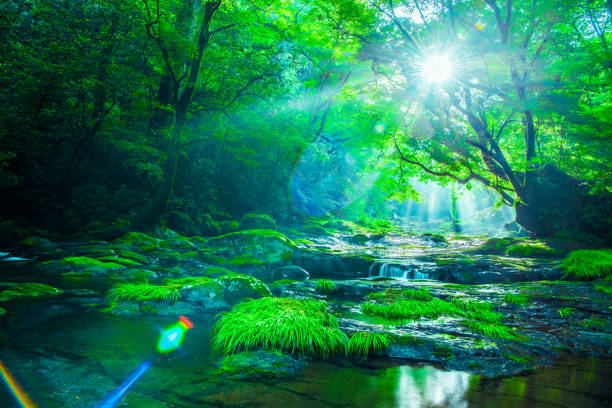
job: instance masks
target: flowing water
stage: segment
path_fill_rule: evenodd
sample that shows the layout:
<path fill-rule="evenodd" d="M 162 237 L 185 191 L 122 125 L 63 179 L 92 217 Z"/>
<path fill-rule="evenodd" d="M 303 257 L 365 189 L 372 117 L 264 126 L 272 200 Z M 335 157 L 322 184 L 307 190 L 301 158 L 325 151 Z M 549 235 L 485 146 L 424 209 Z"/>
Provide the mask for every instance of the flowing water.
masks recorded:
<path fill-rule="evenodd" d="M 39 407 L 92 407 L 125 379 L 142 361 L 153 361 L 153 366 L 133 387 L 121 406 L 150 408 L 161 407 L 407 407 L 606 407 L 611 401 L 612 359 L 596 358 L 568 359 L 551 368 L 542 369 L 529 375 L 502 379 L 488 379 L 462 372 L 446 371 L 423 365 L 401 365 L 396 361 L 376 361 L 358 365 L 313 361 L 290 380 L 246 382 L 227 380 L 216 375 L 215 359 L 209 349 L 209 332 L 214 317 L 210 315 L 190 316 L 196 326 L 187 333 L 184 343 L 179 350 L 164 356 L 155 353 L 155 345 L 161 329 L 176 319 L 157 317 L 118 317 L 99 312 L 99 307 L 89 306 L 96 298 L 66 297 L 59 299 L 11 304 L 11 315 L 1 320 L 0 343 L 0 358 Z M 0 387 L 0 407 L 19 407 L 6 387 Z"/>

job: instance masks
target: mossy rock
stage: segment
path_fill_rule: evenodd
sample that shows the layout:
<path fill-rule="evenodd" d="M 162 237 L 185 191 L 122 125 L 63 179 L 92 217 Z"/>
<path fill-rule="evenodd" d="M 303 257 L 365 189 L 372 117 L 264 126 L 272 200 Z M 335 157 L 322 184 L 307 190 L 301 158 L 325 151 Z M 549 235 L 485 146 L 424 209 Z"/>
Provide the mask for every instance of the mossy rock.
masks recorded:
<path fill-rule="evenodd" d="M 217 266 L 210 266 L 206 268 L 205 272 L 206 276 L 211 278 L 215 278 L 228 274 L 234 273 L 234 272 L 226 268 Z"/>
<path fill-rule="evenodd" d="M 185 238 L 181 238 L 179 239 L 172 239 L 164 240 L 159 243 L 159 247 L 162 248 L 175 250 L 188 251 L 193 251 L 196 249 L 196 245 L 191 242 Z"/>
<path fill-rule="evenodd" d="M 234 265 L 246 260 L 258 259 L 256 263 L 269 265 L 290 264 L 293 257 L 293 249 L 297 247 L 291 240 L 281 233 L 275 231 L 261 229 L 263 230 L 248 230 L 236 232 L 209 239 L 207 243 L 212 252 L 211 255 L 218 258 L 224 258 L 227 260 L 234 260 Z"/>
<path fill-rule="evenodd" d="M 230 273 L 215 279 L 224 285 L 224 298 L 228 303 L 232 304 L 241 299 L 248 298 L 257 298 L 271 296 L 271 293 L 268 287 L 261 281 L 251 276 L 234 273 Z"/>
<path fill-rule="evenodd" d="M 140 263 L 130 259 L 122 258 L 115 256 L 104 256 L 102 257 L 96 258 L 97 260 L 108 263 L 113 263 L 128 266 L 140 265 Z"/>
<path fill-rule="evenodd" d="M 129 269 L 112 272 L 109 277 L 110 280 L 114 282 L 145 282 L 153 280 L 157 278 L 158 274 L 154 271 L 148 269 L 136 268 L 131 268 Z"/>
<path fill-rule="evenodd" d="M 141 264 L 145 264 L 149 263 L 148 259 L 144 256 L 135 252 L 127 250 L 117 250 L 116 253 L 119 257 L 126 259 L 129 259 L 137 262 Z"/>
<path fill-rule="evenodd" d="M 284 378 L 296 372 L 307 364 L 304 361 L 298 360 L 290 356 L 278 352 L 262 351 L 250 351 L 224 357 L 218 364 L 219 369 L 218 373 L 229 378 L 236 380 L 247 380 L 270 379 Z"/>
<path fill-rule="evenodd" d="M 251 213 L 244 215 L 241 221 L 241 227 L 244 229 L 263 229 L 276 230 L 276 222 L 273 218 L 266 214 L 260 214 Z"/>
<path fill-rule="evenodd" d="M 128 232 L 122 236 L 112 241 L 112 243 L 122 249 L 123 246 L 134 247 L 138 248 L 143 251 L 148 252 L 158 248 L 161 240 L 139 232 Z"/>
<path fill-rule="evenodd" d="M 1 307 L 0 308 L 0 316 L 4 315 L 6 313 L 6 309 L 5 309 Z"/>
<path fill-rule="evenodd" d="M 30 236 L 21 241 L 21 244 L 29 247 L 38 248 L 56 248 L 58 244 L 56 244 L 51 241 L 41 237 L 35 236 Z"/>
<path fill-rule="evenodd" d="M 505 254 L 510 256 L 523 257 L 558 257 L 563 255 L 563 251 L 559 249 L 549 247 L 543 243 L 533 243 L 528 242 L 524 243 L 512 244 L 505 249 Z"/>
<path fill-rule="evenodd" d="M 255 264 L 266 264 L 263 260 L 256 258 L 248 254 L 241 254 L 226 262 L 229 263 L 227 264 L 234 265 Z"/>
<path fill-rule="evenodd" d="M 101 261 L 97 259 L 87 257 L 79 256 L 74 257 L 68 257 L 64 258 L 59 262 L 63 264 L 72 266 L 77 267 L 83 267 L 105 269 L 109 270 L 118 269 L 124 268 L 124 265 L 116 262 L 107 262 Z"/>
<path fill-rule="evenodd" d="M 38 297 L 43 296 L 55 296 L 63 293 L 62 290 L 51 286 L 39 283 L 21 283 L 4 290 L 0 294 L 0 301 L 5 301 L 12 300 L 16 298 Z"/>

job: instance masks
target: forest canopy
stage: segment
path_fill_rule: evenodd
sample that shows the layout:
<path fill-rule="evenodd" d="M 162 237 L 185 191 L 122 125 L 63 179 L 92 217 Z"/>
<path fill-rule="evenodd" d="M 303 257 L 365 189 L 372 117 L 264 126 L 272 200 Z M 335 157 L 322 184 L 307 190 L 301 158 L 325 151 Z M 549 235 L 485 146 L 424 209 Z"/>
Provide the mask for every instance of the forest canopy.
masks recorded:
<path fill-rule="evenodd" d="M 611 126 L 612 120 L 611 0 L 313 0 L 309 1 L 261 0 L 58 0 L 6 1 L 0 7 L 0 180 L 3 219 L 68 233 L 98 228 L 109 236 L 163 222 L 185 226 L 182 232 L 207 235 L 221 232 L 219 225 L 254 211 L 269 214 L 281 222 L 339 211 L 360 196 L 370 202 L 416 198 L 413 180 L 483 186 L 499 195 L 499 204 L 514 207 L 518 224 L 537 234 L 551 234 L 564 230 L 606 236 L 612 224 Z M 325 185 L 327 191 L 314 193 L 307 185 Z M 342 182 L 325 179 L 328 174 L 343 174 Z"/>

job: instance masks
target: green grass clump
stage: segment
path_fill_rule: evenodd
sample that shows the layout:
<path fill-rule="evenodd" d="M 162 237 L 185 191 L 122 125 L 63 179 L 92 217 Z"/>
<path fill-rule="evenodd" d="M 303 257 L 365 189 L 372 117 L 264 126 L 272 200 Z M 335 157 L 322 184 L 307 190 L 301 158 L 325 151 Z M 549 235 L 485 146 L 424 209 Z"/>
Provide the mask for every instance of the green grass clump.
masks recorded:
<path fill-rule="evenodd" d="M 590 280 L 600 278 L 612 277 L 612 249 L 606 249 L 604 250 L 581 250 L 573 251 L 562 261 L 561 268 L 566 271 L 565 277 L 570 276 L 580 280 Z"/>
<path fill-rule="evenodd" d="M 484 335 L 488 337 L 499 338 L 508 340 L 517 341 L 524 340 L 525 336 L 515 332 L 514 330 L 506 326 L 492 323 L 487 323 L 481 322 L 474 320 L 466 320 L 462 322 L 464 326 L 473 331 Z"/>
<path fill-rule="evenodd" d="M 161 301 L 167 303 L 172 304 L 179 300 L 181 296 L 181 289 L 183 285 L 178 284 L 162 285 L 153 285 L 146 283 L 137 284 L 131 283 L 123 283 L 112 288 L 107 295 L 108 304 L 115 305 L 122 301 L 144 301 L 148 300 Z"/>
<path fill-rule="evenodd" d="M 525 257 L 554 257 L 562 255 L 562 251 L 554 248 L 551 248 L 542 243 L 521 243 L 517 244 L 513 244 L 506 248 L 505 254 L 510 256 Z"/>
<path fill-rule="evenodd" d="M 567 307 L 559 309 L 559 313 L 561 317 L 566 318 L 570 317 L 575 308 L 570 307 Z"/>
<path fill-rule="evenodd" d="M 330 280 L 326 279 L 319 279 L 318 281 L 317 279 L 315 286 L 315 290 L 320 293 L 327 294 L 331 294 L 337 291 L 337 288 L 334 282 Z"/>
<path fill-rule="evenodd" d="M 213 328 L 212 345 L 214 350 L 223 354 L 233 354 L 245 351 L 261 349 L 301 355 L 319 356 L 324 359 L 336 354 L 345 354 L 348 339 L 344 333 L 338 329 L 336 317 L 326 311 L 327 302 L 312 300 L 301 300 L 286 298 L 266 297 L 237 304 L 228 312 L 222 313 Z"/>
<path fill-rule="evenodd" d="M 402 290 L 390 288 L 380 292 L 372 292 L 368 294 L 368 299 L 372 300 L 383 299 L 389 299 L 387 300 L 402 298 L 418 300 L 427 301 L 432 300 L 432 296 L 427 289 L 406 289 Z"/>
<path fill-rule="evenodd" d="M 505 302 L 509 304 L 512 304 L 521 306 L 526 304 L 529 303 L 529 298 L 527 295 L 510 293 L 506 293 L 504 297 Z"/>
<path fill-rule="evenodd" d="M 610 296 L 612 296 L 612 286 L 606 285 L 594 285 L 594 289 L 597 291 L 602 292 Z"/>
<path fill-rule="evenodd" d="M 390 340 L 386 335 L 378 333 L 362 332 L 356 332 L 349 338 L 347 350 L 348 355 L 360 358 L 367 358 L 369 354 L 380 355 L 384 355 L 388 349 L 390 344 Z"/>

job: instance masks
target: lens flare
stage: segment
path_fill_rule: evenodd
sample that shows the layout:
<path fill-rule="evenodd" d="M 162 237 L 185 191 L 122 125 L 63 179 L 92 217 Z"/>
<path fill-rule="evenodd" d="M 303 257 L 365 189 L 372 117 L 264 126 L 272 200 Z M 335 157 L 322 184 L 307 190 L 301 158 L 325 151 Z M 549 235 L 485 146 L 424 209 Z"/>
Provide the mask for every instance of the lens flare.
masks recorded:
<path fill-rule="evenodd" d="M 185 332 L 193 327 L 193 325 L 189 319 L 184 316 L 180 316 L 178 322 L 166 328 L 162 333 L 157 344 L 157 349 L 159 353 L 166 354 L 178 348 L 184 339 Z"/>
<path fill-rule="evenodd" d="M 441 83 L 447 81 L 452 76 L 452 65 L 450 59 L 444 55 L 435 55 L 427 58 L 424 62 L 421 68 L 421 76 L 428 82 L 432 82 Z"/>
<path fill-rule="evenodd" d="M 37 406 L 31 399 L 27 393 L 22 389 L 20 385 L 5 365 L 0 360 L 0 372 L 3 378 L 9 389 L 12 393 L 21 406 L 25 408 L 37 408 Z"/>
<path fill-rule="evenodd" d="M 123 383 L 112 392 L 102 401 L 98 404 L 96 408 L 112 408 L 116 406 L 127 393 L 133 384 L 141 377 L 145 374 L 152 365 L 150 361 L 145 361 L 138 366 Z"/>

